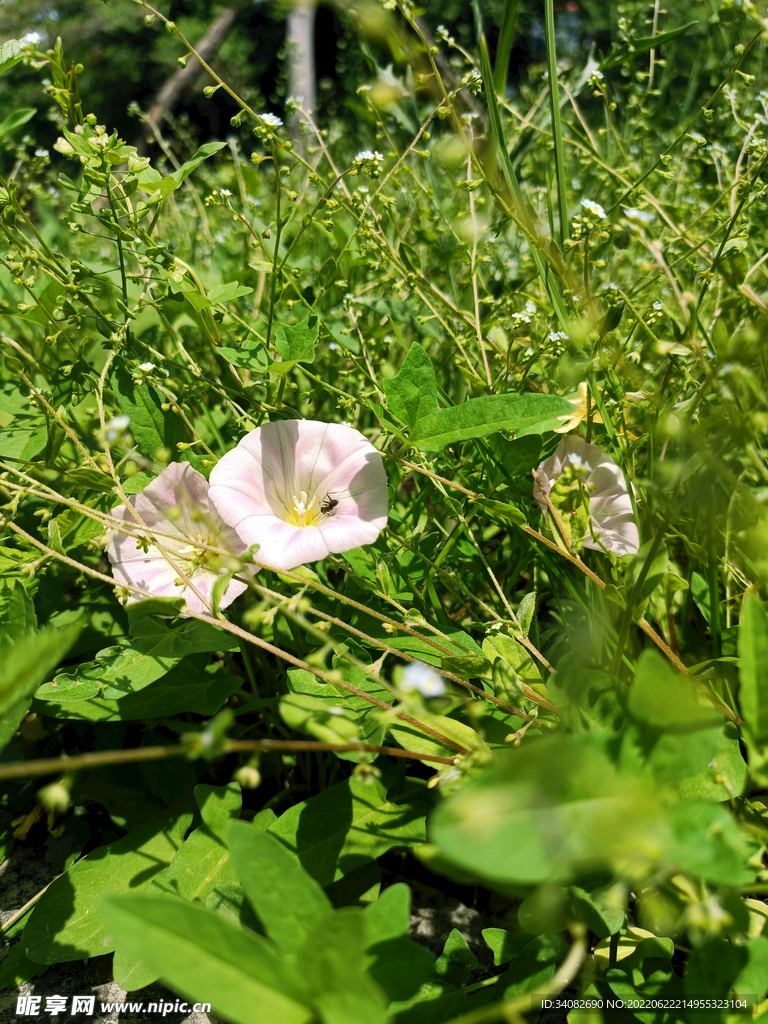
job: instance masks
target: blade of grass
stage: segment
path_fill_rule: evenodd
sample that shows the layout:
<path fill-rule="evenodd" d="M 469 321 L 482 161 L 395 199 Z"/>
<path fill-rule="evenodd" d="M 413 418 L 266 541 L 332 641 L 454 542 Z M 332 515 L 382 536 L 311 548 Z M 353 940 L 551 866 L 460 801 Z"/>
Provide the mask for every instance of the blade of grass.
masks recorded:
<path fill-rule="evenodd" d="M 480 45 L 481 53 L 481 66 L 484 88 L 489 115 L 489 124 L 493 146 L 512 200 L 514 218 L 526 235 L 537 270 L 548 292 L 554 310 L 560 324 L 566 333 L 570 333 L 570 321 L 562 297 L 558 283 L 547 262 L 542 250 L 544 242 L 537 232 L 508 154 L 505 141 L 486 40 L 482 36 Z"/>
<path fill-rule="evenodd" d="M 566 190 L 563 142 L 558 83 L 555 41 L 554 0 L 545 0 L 545 29 L 551 120 L 553 137 L 559 221 L 559 239 L 561 251 L 568 232 L 569 224 Z"/>
<path fill-rule="evenodd" d="M 504 12 L 497 49 L 494 71 L 494 82 L 496 94 L 504 96 L 506 86 L 516 18 L 518 5 L 518 0 L 506 0 Z"/>
<path fill-rule="evenodd" d="M 711 496 L 709 513 L 707 520 L 707 544 L 709 601 L 710 619 L 709 623 L 713 660 L 721 657 L 721 642 L 719 598 L 718 556 L 717 548 L 716 499 L 714 490 Z"/>
<path fill-rule="evenodd" d="M 479 0 L 471 0 L 476 38 L 478 43 L 484 34 L 482 11 L 480 5 Z"/>

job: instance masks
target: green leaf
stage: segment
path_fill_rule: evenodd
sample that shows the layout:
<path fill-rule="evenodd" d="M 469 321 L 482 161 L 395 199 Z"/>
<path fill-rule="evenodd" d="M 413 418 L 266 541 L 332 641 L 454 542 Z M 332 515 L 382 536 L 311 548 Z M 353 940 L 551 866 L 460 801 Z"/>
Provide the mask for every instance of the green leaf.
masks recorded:
<path fill-rule="evenodd" d="M 193 713 L 209 716 L 219 711 L 229 695 L 242 688 L 242 677 L 227 673 L 221 664 L 205 664 L 205 658 L 193 656 L 184 659 L 164 676 L 138 692 L 125 695 L 118 700 L 105 698 L 97 694 L 82 700 L 70 700 L 56 705 L 52 700 L 38 706 L 45 715 L 65 719 L 97 722 L 116 721 L 138 721 L 168 717 L 177 714 Z"/>
<path fill-rule="evenodd" d="M 317 342 L 319 330 L 319 318 L 313 314 L 297 325 L 278 324 L 275 333 L 275 347 L 277 351 L 285 361 L 300 362 L 314 362 L 315 348 Z"/>
<path fill-rule="evenodd" d="M 441 955 L 435 963 L 435 972 L 437 976 L 449 984 L 459 987 L 466 983 L 471 973 L 477 966 L 478 962 L 463 936 L 457 929 L 453 928 L 447 938 Z"/>
<path fill-rule="evenodd" d="M 36 616 L 31 601 L 18 580 L 14 580 L 15 585 L 4 619 L 4 627 L 0 634 L 0 753 L 4 750 L 15 734 L 32 705 L 32 693 L 41 679 L 53 669 L 74 646 L 81 629 L 80 624 L 65 630 L 58 630 L 53 627 L 35 632 Z"/>
<path fill-rule="evenodd" d="M 32 426 L 14 425 L 3 430 L 0 434 L 0 457 L 17 461 L 32 461 L 36 459 L 46 446 L 48 434 L 46 425 Z M 26 417 L 18 423 L 29 423 L 31 417 Z"/>
<path fill-rule="evenodd" d="M 674 782 L 669 788 L 670 798 L 676 800 L 704 800 L 718 803 L 741 796 L 746 786 L 748 769 L 741 750 L 737 728 L 731 722 L 726 722 L 716 751 L 711 761 L 697 773 Z"/>
<path fill-rule="evenodd" d="M 41 687 L 34 696 L 44 714 L 44 701 L 61 704 L 90 699 L 98 694 L 106 700 L 118 700 L 136 693 L 165 675 L 187 655 L 232 650 L 240 646 L 232 636 L 208 624 L 188 620 L 170 628 L 156 618 L 141 617 L 133 622 L 130 636 L 123 639 L 115 646 L 100 651 L 93 662 L 81 664 L 73 672 L 58 674 L 52 682 Z"/>
<path fill-rule="evenodd" d="M 324 887 L 394 847 L 409 847 L 424 841 L 426 806 L 417 803 L 397 805 L 389 801 L 380 780 L 353 776 L 288 809 L 269 829 L 299 860 L 306 871 Z"/>
<path fill-rule="evenodd" d="M 224 787 L 197 785 L 194 790 L 203 823 L 193 831 L 177 851 L 171 863 L 153 879 L 147 889 L 148 894 L 165 894 L 178 896 L 188 901 L 197 900 L 203 901 L 219 886 L 234 882 L 236 877 L 224 839 L 226 825 L 239 816 L 242 804 L 241 790 L 237 783 Z M 155 982 L 160 975 L 155 965 L 145 957 L 135 958 L 118 941 L 113 966 L 114 980 L 129 992 Z"/>
<path fill-rule="evenodd" d="M 527 520 L 525 514 L 517 507 L 508 503 L 486 498 L 475 498 L 473 502 L 475 506 L 500 519 L 505 522 L 511 522 L 521 526 L 527 525 Z"/>
<path fill-rule="evenodd" d="M 139 186 L 143 191 L 155 193 L 147 205 L 154 205 L 153 201 L 164 201 L 173 192 L 178 189 L 185 179 L 206 159 L 226 146 L 226 142 L 212 142 L 201 146 L 193 157 L 170 175 L 163 178 L 152 168 L 147 168 L 139 177 Z"/>
<path fill-rule="evenodd" d="M 21 43 L 17 40 L 10 40 L 0 45 L 0 75 L 21 61 L 23 57 L 23 48 Z"/>
<path fill-rule="evenodd" d="M 539 394 L 507 394 L 484 396 L 469 400 L 458 406 L 441 410 L 418 421 L 412 439 L 418 448 L 425 451 L 441 451 L 446 445 L 489 435 L 503 429 L 511 431 L 518 437 L 529 434 L 540 434 L 561 425 L 563 415 L 573 412 L 573 404 L 558 396 Z"/>
<path fill-rule="evenodd" d="M 48 627 L 23 636 L 14 641 L 3 641 L 0 645 L 0 716 L 8 713 L 18 702 L 30 697 L 41 682 L 66 656 L 80 634 L 80 626 L 75 625 L 64 630 Z"/>
<path fill-rule="evenodd" d="M 393 738 L 406 749 L 443 756 L 456 756 L 456 748 L 425 733 L 416 727 L 399 719 L 392 719 L 388 724 L 388 731 Z M 464 723 L 445 716 L 436 715 L 420 709 L 418 716 L 419 721 L 470 750 L 483 750 L 486 746 L 476 731 Z"/>
<path fill-rule="evenodd" d="M 652 49 L 658 47 L 684 33 L 698 24 L 694 20 L 683 25 L 665 32 L 651 36 L 631 39 L 629 46 L 625 45 L 614 47 L 610 55 L 600 63 L 600 70 L 603 71 L 612 68 L 623 62 L 632 56 L 647 52 Z"/>
<path fill-rule="evenodd" d="M 327 713 L 330 708 L 342 708 L 346 714 L 346 720 L 354 720 L 357 736 L 361 742 L 379 746 L 384 742 L 386 728 L 381 719 L 381 710 L 363 698 L 350 693 L 334 682 L 322 683 L 309 672 L 301 669 L 289 669 L 288 674 L 288 685 L 292 693 L 298 695 L 307 694 L 322 701 Z M 344 673 L 345 681 L 386 703 L 392 703 L 394 699 L 390 691 L 380 684 L 376 683 L 360 669 L 349 667 L 344 658 L 334 660 L 334 668 L 340 668 Z M 337 751 L 335 756 L 358 763 L 366 755 L 354 751 Z M 333 712 L 334 717 L 338 718 L 337 712 Z"/>
<path fill-rule="evenodd" d="M 101 899 L 99 910 L 110 931 L 131 955 L 151 961 L 166 981 L 189 999 L 210 1002 L 216 1012 L 236 1024 L 307 1024 L 314 1016 L 312 1011 L 300 1003 L 299 980 L 281 960 L 268 940 L 231 923 L 222 915 L 175 897 L 132 894 Z"/>
<path fill-rule="evenodd" d="M 109 375 L 110 383 L 118 402 L 121 412 L 129 417 L 130 425 L 129 429 L 140 453 L 149 459 L 155 459 L 162 448 L 170 452 L 175 452 L 177 443 L 184 441 L 184 434 L 181 423 L 172 412 L 162 410 L 161 406 L 165 400 L 153 385 L 145 383 L 136 384 L 124 365 L 117 364 Z"/>
<path fill-rule="evenodd" d="M 305 942 L 313 926 L 332 911 L 332 906 L 322 889 L 274 835 L 259 830 L 244 822 L 232 822 L 227 831 L 231 859 L 240 881 L 267 934 L 281 950 L 287 953 L 296 952 Z"/>
<path fill-rule="evenodd" d="M 105 531 L 102 523 L 96 519 L 81 513 L 73 509 L 68 509 L 49 521 L 48 529 L 51 546 L 55 546 L 53 538 L 61 545 L 61 553 L 65 553 L 101 535 Z M 114 505 L 114 497 L 107 500 L 109 505 Z M 101 498 L 99 502 L 103 504 L 105 499 Z M 108 507 L 101 510 L 107 511 Z"/>
<path fill-rule="evenodd" d="M 722 734 L 723 716 L 702 697 L 686 677 L 675 674 L 668 662 L 656 651 L 646 651 L 641 657 L 629 695 L 628 708 L 635 721 L 622 738 L 621 763 L 638 771 L 647 765 L 660 783 L 673 783 L 704 770 L 715 755 Z"/>
<path fill-rule="evenodd" d="M 193 310 L 198 313 L 205 309 L 209 308 L 211 304 L 211 300 L 206 295 L 201 294 L 197 289 L 182 291 L 180 294 L 183 300 L 189 303 Z"/>
<path fill-rule="evenodd" d="M 656 650 L 646 650 L 640 659 L 629 694 L 628 707 L 634 717 L 650 725 L 665 729 L 689 729 L 722 725 L 723 715 L 701 696 L 688 679 L 674 672 L 669 663 Z"/>
<path fill-rule="evenodd" d="M 122 839 L 93 851 L 52 883 L 35 906 L 25 927 L 22 940 L 28 956 L 37 963 L 61 963 L 111 952 L 115 945 L 96 911 L 97 902 L 103 895 L 142 890 L 173 858 L 192 819 L 191 813 L 176 808 L 152 818 L 132 831 Z"/>
<path fill-rule="evenodd" d="M 208 297 L 212 305 L 220 305 L 232 301 L 236 298 L 253 293 L 254 289 L 248 286 L 242 285 L 238 281 L 234 281 L 212 287 L 208 291 Z"/>
<path fill-rule="evenodd" d="M 242 805 L 241 788 L 236 782 L 223 787 L 200 785 L 195 786 L 195 797 L 199 807 L 202 824 L 192 832 L 177 852 L 169 866 L 154 878 L 147 892 L 163 893 L 178 896 L 188 900 L 205 899 L 218 885 L 236 881 L 236 876 L 230 860 L 225 840 L 227 826 L 239 817 Z"/>
<path fill-rule="evenodd" d="M 570 890 L 571 901 L 579 917 L 595 935 L 601 938 L 606 938 L 618 932 L 623 926 L 626 915 L 626 892 L 621 885 L 606 885 L 588 889 L 573 885 Z"/>
<path fill-rule="evenodd" d="M 430 840 L 449 862 L 477 879 L 513 885 L 568 881 L 581 870 L 598 870 L 626 856 L 626 843 L 642 844 L 662 829 L 663 813 L 648 782 L 619 774 L 604 750 L 605 741 L 599 734 L 585 733 L 569 736 L 553 736 L 513 751 L 437 807 L 430 820 Z"/>
<path fill-rule="evenodd" d="M 503 467 L 504 475 L 494 467 L 496 474 L 500 477 L 506 476 L 513 480 L 524 478 L 530 478 L 530 470 L 538 466 L 541 461 L 543 440 L 541 436 L 533 433 L 511 441 L 505 438 L 491 437 L 487 443 L 494 457 Z"/>
<path fill-rule="evenodd" d="M 755 743 L 760 744 L 768 742 L 768 617 L 756 594 L 748 594 L 744 601 L 738 638 L 739 669 L 740 681 L 739 699 L 742 713 Z"/>
<path fill-rule="evenodd" d="M 341 706 L 311 695 L 295 693 L 281 696 L 279 705 L 280 715 L 288 726 L 295 730 L 312 736 L 321 741 L 331 743 L 343 743 L 358 740 L 358 728 L 353 716 Z"/>
<path fill-rule="evenodd" d="M 19 578 L 0 578 L 0 651 L 5 643 L 13 643 L 35 630 L 38 624 L 37 617 L 33 601 Z"/>
<path fill-rule="evenodd" d="M 731 994 L 740 975 L 747 965 L 749 958 L 749 952 L 745 946 L 737 946 L 720 937 L 713 937 L 693 951 L 687 960 L 683 984 L 685 994 L 694 997 L 724 997 Z M 689 1019 L 703 1022 L 708 1018 L 705 1014 L 689 1014 Z"/>
<path fill-rule="evenodd" d="M 308 996 L 313 1006 L 319 1010 L 324 1024 L 385 1024 L 387 1017 L 383 994 L 366 970 L 365 923 L 362 909 L 348 907 L 328 915 L 314 924 L 297 954 Z"/>
<path fill-rule="evenodd" d="M 37 112 L 36 108 L 20 108 L 4 119 L 0 124 L 0 138 L 17 128 L 27 123 Z M 1 74 L 3 69 L 0 69 Z"/>
<path fill-rule="evenodd" d="M 377 899 L 366 907 L 363 914 L 366 940 L 366 965 L 369 972 L 391 1000 L 409 999 L 434 972 L 435 961 L 432 954 L 408 935 L 410 915 L 411 891 L 405 883 L 397 883 L 386 888 Z"/>
<path fill-rule="evenodd" d="M 530 935 L 524 933 L 514 934 L 504 929 L 498 928 L 487 928 L 482 931 L 483 938 L 493 953 L 494 962 L 495 966 L 500 966 L 512 960 L 530 941 Z"/>
<path fill-rule="evenodd" d="M 215 350 L 216 354 L 231 364 L 237 366 L 252 370 L 257 373 L 264 373 L 270 365 L 272 361 L 265 347 L 259 343 L 251 342 L 245 342 L 239 350 L 227 347 L 220 347 Z"/>
<path fill-rule="evenodd" d="M 755 872 L 747 867 L 747 861 L 756 851 L 758 843 L 742 830 L 724 807 L 710 803 L 698 802 L 694 803 L 680 803 L 668 809 L 666 814 L 671 833 L 665 845 L 664 855 L 667 862 L 679 869 L 701 877 L 713 883 L 731 887 L 747 886 L 754 883 Z"/>
<path fill-rule="evenodd" d="M 399 372 L 394 378 L 384 378 L 382 384 L 387 400 L 389 411 L 402 420 L 413 430 L 419 421 L 438 413 L 437 383 L 433 366 L 427 353 L 418 342 L 413 342 Z"/>
<path fill-rule="evenodd" d="M 515 958 L 500 980 L 499 985 L 503 987 L 503 998 L 508 999 L 544 988 L 553 975 L 558 965 L 567 955 L 567 947 L 559 936 L 546 934 L 538 936 L 528 943 Z"/>
<path fill-rule="evenodd" d="M 179 185 L 205 160 L 227 146 L 227 142 L 211 142 L 199 147 L 194 156 L 169 176 Z"/>
<path fill-rule="evenodd" d="M 139 600 L 127 605 L 125 610 L 131 619 L 152 615 L 171 617 L 175 617 L 183 610 L 185 603 L 184 598 L 155 597 Z"/>

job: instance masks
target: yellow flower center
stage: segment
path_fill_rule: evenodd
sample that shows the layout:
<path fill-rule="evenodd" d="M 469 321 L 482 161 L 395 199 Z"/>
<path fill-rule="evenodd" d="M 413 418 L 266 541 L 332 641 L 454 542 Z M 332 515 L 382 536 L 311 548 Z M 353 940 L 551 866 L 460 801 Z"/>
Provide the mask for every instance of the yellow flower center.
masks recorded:
<path fill-rule="evenodd" d="M 321 506 L 316 496 L 308 497 L 306 492 L 302 490 L 298 496 L 293 495 L 293 506 L 286 509 L 286 522 L 302 528 L 316 525 L 322 517 Z"/>

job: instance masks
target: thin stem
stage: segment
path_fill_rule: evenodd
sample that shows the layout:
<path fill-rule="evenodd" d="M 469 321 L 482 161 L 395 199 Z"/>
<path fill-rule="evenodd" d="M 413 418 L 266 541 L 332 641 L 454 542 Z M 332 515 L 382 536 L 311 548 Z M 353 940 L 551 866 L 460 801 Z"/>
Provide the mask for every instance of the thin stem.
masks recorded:
<path fill-rule="evenodd" d="M 199 757 L 188 746 L 154 746 L 126 750 L 100 751 L 67 757 L 39 759 L 22 762 L 13 762 L 0 766 L 0 779 L 11 779 L 65 773 L 110 765 L 160 760 L 181 757 Z M 396 748 L 355 742 L 345 743 L 333 743 L 304 740 L 228 740 L 218 757 L 224 757 L 231 753 L 258 751 L 361 751 L 408 759 L 451 765 L 455 764 L 455 758 L 423 753 Z"/>

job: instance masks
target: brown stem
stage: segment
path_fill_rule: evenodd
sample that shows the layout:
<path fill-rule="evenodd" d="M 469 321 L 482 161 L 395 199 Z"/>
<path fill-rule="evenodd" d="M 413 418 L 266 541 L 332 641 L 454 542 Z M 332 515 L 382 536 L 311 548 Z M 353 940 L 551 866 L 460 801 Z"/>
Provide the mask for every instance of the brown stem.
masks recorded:
<path fill-rule="evenodd" d="M 171 747 L 156 746 L 124 750 L 92 752 L 69 757 L 38 759 L 25 762 L 14 762 L 0 766 L 0 779 L 26 778 L 32 776 L 69 772 L 110 765 L 190 756 L 190 749 L 181 746 Z M 455 758 L 410 751 L 398 748 L 354 742 L 346 743 L 333 743 L 299 740 L 262 740 L 246 741 L 228 740 L 220 756 L 235 752 L 268 751 L 361 751 L 415 760 L 451 765 L 455 763 Z"/>
<path fill-rule="evenodd" d="M 147 144 L 154 128 L 159 129 L 163 118 L 172 111 L 183 94 L 191 90 L 202 71 L 203 67 L 196 56 L 190 56 L 185 68 L 179 68 L 166 82 L 157 95 L 148 112 L 137 147 L 141 153 L 145 152 Z M 207 61 L 214 56 L 231 28 L 238 13 L 239 7 L 234 5 L 225 9 L 210 25 L 195 49 L 203 61 Z"/>

